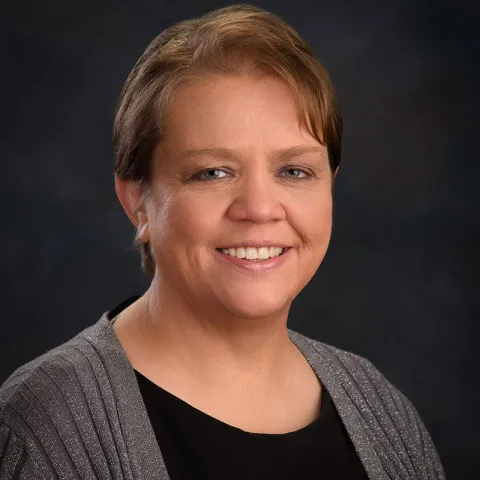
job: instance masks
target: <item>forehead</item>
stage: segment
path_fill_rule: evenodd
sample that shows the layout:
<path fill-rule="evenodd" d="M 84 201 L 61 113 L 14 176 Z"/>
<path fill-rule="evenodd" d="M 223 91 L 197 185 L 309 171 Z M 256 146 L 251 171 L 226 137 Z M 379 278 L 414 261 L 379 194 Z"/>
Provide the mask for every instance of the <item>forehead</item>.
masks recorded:
<path fill-rule="evenodd" d="M 280 142 L 290 146 L 299 142 L 320 145 L 301 125 L 298 107 L 290 88 L 283 80 L 270 76 L 234 75 L 212 75 L 185 83 L 175 93 L 165 120 L 165 139 L 171 147 L 198 148 L 213 145 L 222 145 L 226 147 L 239 147 L 251 144 L 274 144 L 278 147 Z"/>

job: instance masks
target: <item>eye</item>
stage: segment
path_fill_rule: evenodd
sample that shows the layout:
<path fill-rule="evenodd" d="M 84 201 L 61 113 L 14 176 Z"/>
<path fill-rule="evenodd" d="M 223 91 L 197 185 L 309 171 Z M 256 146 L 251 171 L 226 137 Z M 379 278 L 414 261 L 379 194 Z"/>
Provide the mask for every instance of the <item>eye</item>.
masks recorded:
<path fill-rule="evenodd" d="M 297 174 L 295 174 L 292 176 L 287 175 L 288 178 L 295 179 L 302 179 L 310 176 L 312 175 L 302 169 L 292 167 L 288 167 L 284 169 L 283 172 L 299 172 L 299 173 L 304 175 L 305 176 L 300 176 Z"/>
<path fill-rule="evenodd" d="M 218 169 L 206 169 L 199 172 L 193 176 L 193 179 L 204 181 L 213 180 L 217 179 L 224 178 L 224 176 L 208 175 L 213 172 L 214 172 L 226 174 L 226 172 L 222 170 Z"/>

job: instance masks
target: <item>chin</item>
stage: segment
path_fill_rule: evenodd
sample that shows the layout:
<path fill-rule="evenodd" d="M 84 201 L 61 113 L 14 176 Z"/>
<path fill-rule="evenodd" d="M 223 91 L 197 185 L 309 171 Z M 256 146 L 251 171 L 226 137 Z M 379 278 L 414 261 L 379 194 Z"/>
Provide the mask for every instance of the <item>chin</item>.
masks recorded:
<path fill-rule="evenodd" d="M 226 308 L 235 315 L 240 317 L 253 319 L 258 318 L 262 318 L 281 313 L 288 309 L 292 301 L 286 301 L 283 295 L 283 299 L 278 295 L 268 299 L 263 298 L 258 295 L 253 295 L 247 298 L 245 297 L 236 302 L 232 301 L 229 305 L 225 305 Z"/>

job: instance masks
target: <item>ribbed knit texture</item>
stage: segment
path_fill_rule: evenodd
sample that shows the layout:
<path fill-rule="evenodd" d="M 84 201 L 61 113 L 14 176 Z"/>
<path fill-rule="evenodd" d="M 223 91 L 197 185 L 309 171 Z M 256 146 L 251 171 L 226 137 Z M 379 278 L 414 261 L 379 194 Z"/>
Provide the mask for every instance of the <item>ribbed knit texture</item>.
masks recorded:
<path fill-rule="evenodd" d="M 105 313 L 99 321 L 67 342 L 17 369 L 0 387 L 0 479 L 109 479 L 168 480 L 168 474 L 140 392 L 134 371 Z M 308 338 L 289 329 L 290 338 L 303 354 L 329 392 L 370 479 L 379 480 L 396 479 L 441 480 L 445 478 L 441 463 L 431 439 L 416 410 L 408 399 L 384 378 L 367 359 Z"/>

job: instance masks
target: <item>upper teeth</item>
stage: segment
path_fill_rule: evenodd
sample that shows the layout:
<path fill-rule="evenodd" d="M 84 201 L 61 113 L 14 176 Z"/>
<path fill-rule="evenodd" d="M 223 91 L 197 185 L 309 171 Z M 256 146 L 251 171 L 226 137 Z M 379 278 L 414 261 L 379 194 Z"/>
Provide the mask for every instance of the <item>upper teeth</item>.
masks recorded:
<path fill-rule="evenodd" d="M 275 247 L 263 247 L 259 248 L 249 247 L 243 248 L 245 247 L 234 248 L 222 249 L 222 252 L 229 255 L 240 258 L 245 258 L 250 260 L 259 259 L 268 259 L 266 258 L 277 256 L 281 254 L 284 248 L 279 247 Z"/>

